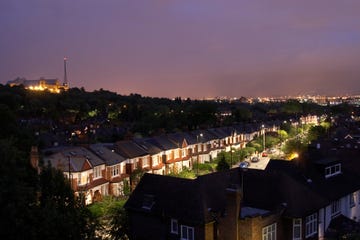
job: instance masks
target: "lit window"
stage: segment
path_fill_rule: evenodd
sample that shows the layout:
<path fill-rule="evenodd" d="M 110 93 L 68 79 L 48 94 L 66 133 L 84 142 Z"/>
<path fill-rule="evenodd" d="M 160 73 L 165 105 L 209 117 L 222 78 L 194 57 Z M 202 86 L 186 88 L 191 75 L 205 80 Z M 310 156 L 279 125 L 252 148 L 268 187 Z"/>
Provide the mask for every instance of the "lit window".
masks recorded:
<path fill-rule="evenodd" d="M 340 164 L 336 164 L 332 166 L 330 166 L 325 168 L 325 177 L 327 178 L 332 176 L 337 175 L 341 173 L 341 164 L 339 163 Z"/>
<path fill-rule="evenodd" d="M 171 233 L 178 234 L 178 221 L 175 219 L 171 219 Z"/>
<path fill-rule="evenodd" d="M 300 219 L 293 219 L 293 240 L 301 240 L 301 234 L 302 220 Z"/>
<path fill-rule="evenodd" d="M 179 150 L 177 149 L 175 150 L 174 151 L 174 157 L 175 159 L 179 158 Z"/>
<path fill-rule="evenodd" d="M 317 233 L 317 213 L 315 213 L 311 215 L 306 217 L 306 223 L 305 236 L 306 238 L 312 236 Z"/>
<path fill-rule="evenodd" d="M 77 184 L 80 185 L 81 185 L 81 173 L 78 173 Z"/>
<path fill-rule="evenodd" d="M 185 225 L 181 225 L 181 240 L 193 240 L 194 238 L 194 229 L 195 228 L 191 227 Z"/>
<path fill-rule="evenodd" d="M 337 216 L 340 212 L 341 206 L 341 199 L 340 199 L 336 201 L 331 204 L 331 217 L 333 218 Z"/>
<path fill-rule="evenodd" d="M 158 156 L 156 156 L 153 158 L 152 159 L 152 166 L 157 166 L 158 165 L 160 161 L 159 160 L 160 156 L 156 155 Z"/>
<path fill-rule="evenodd" d="M 119 169 L 119 165 L 117 165 L 110 168 L 111 169 L 111 173 L 112 177 L 120 175 L 119 174 L 120 170 Z"/>
<path fill-rule="evenodd" d="M 276 223 L 269 225 L 263 228 L 262 231 L 262 240 L 275 240 L 276 238 Z"/>
<path fill-rule="evenodd" d="M 148 167 L 149 165 L 149 158 L 146 158 L 146 157 L 142 159 L 142 165 L 143 169 L 144 167 Z"/>
<path fill-rule="evenodd" d="M 182 158 L 185 158 L 186 156 L 187 149 L 186 151 L 186 149 L 182 149 Z"/>
<path fill-rule="evenodd" d="M 101 176 L 101 167 L 99 166 L 95 167 L 94 166 L 93 173 L 93 177 L 94 179 L 102 177 Z"/>

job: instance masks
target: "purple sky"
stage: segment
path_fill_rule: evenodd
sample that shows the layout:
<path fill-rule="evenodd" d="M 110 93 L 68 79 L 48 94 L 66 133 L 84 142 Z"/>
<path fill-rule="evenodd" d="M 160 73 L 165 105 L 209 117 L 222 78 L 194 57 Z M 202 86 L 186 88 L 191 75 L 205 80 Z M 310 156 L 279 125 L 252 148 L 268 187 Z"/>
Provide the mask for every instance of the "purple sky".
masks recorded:
<path fill-rule="evenodd" d="M 51 78 L 63 79 L 63 57 L 68 56 L 68 79 L 72 87 L 83 87 L 89 91 L 101 88 L 123 94 L 137 93 L 147 96 L 173 97 L 177 96 L 195 98 L 222 96 L 236 97 L 269 96 L 308 94 L 360 94 L 360 0 L 305 0 L 301 1 L 279 0 L 260 1 L 256 0 L 55 0 L 0 0 L 0 82 L 4 83 L 17 77 L 24 77 L 28 79 Z"/>

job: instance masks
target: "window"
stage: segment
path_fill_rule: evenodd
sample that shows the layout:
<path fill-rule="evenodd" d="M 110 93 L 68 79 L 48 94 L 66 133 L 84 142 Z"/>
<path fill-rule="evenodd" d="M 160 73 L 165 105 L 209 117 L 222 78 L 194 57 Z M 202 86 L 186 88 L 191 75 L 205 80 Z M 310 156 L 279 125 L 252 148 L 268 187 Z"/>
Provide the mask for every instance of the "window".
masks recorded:
<path fill-rule="evenodd" d="M 276 238 L 276 223 L 269 225 L 263 228 L 262 231 L 262 240 L 275 240 Z"/>
<path fill-rule="evenodd" d="M 302 220 L 300 219 L 293 219 L 293 240 L 301 240 L 301 232 Z"/>
<path fill-rule="evenodd" d="M 186 157 L 187 149 L 182 149 L 182 158 L 185 158 Z"/>
<path fill-rule="evenodd" d="M 336 201 L 331 204 L 331 216 L 332 218 L 337 216 L 340 212 L 341 204 L 341 199 L 340 199 Z"/>
<path fill-rule="evenodd" d="M 305 236 L 306 238 L 312 236 L 317 233 L 317 213 L 315 213 L 311 215 L 306 217 L 306 223 Z"/>
<path fill-rule="evenodd" d="M 181 240 L 193 240 L 194 238 L 194 229 L 195 228 L 191 227 L 185 225 L 181 225 Z"/>
<path fill-rule="evenodd" d="M 149 165 L 149 158 L 146 158 L 146 157 L 142 159 L 142 165 L 143 169 L 144 167 L 148 167 Z"/>
<path fill-rule="evenodd" d="M 120 168 L 119 170 L 119 165 L 115 165 L 117 166 L 113 166 L 110 168 L 111 174 L 112 177 L 117 176 L 118 176 L 120 171 L 119 172 Z"/>
<path fill-rule="evenodd" d="M 154 199 L 154 195 L 145 194 L 144 196 L 142 208 L 147 210 L 151 210 L 153 206 L 155 203 Z"/>
<path fill-rule="evenodd" d="M 157 166 L 159 164 L 160 160 L 160 156 L 158 155 L 156 155 L 156 156 L 152 158 L 152 166 Z"/>
<path fill-rule="evenodd" d="M 178 234 L 178 221 L 175 219 L 171 219 L 171 233 Z"/>
<path fill-rule="evenodd" d="M 174 157 L 175 159 L 179 158 L 179 149 L 175 149 L 174 152 Z"/>
<path fill-rule="evenodd" d="M 351 208 L 355 206 L 355 202 L 356 192 L 352 193 L 349 195 L 349 207 Z"/>
<path fill-rule="evenodd" d="M 93 177 L 94 179 L 102 177 L 101 176 L 101 168 L 99 165 L 98 167 L 94 167 L 93 172 Z"/>
<path fill-rule="evenodd" d="M 333 165 L 325 168 L 325 177 L 327 178 L 332 176 L 337 175 L 341 173 L 341 164 L 339 163 L 334 165 Z"/>

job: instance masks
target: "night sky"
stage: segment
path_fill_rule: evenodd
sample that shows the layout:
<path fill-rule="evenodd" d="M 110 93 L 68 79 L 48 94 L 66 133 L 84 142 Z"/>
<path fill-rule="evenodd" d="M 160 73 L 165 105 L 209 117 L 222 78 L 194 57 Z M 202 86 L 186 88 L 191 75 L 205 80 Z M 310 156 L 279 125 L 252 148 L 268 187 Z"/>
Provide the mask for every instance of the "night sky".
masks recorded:
<path fill-rule="evenodd" d="M 63 80 L 63 57 L 68 57 L 68 77 L 71 87 L 84 87 L 88 92 L 102 88 L 122 94 L 138 93 L 145 96 L 202 98 L 221 96 L 238 97 L 271 96 L 309 94 L 337 95 L 342 94 L 360 94 L 360 0 L 354 0 L 262 0 L 117 0 L 0 0 L 0 82 L 5 83 L 18 77 L 23 77 L 27 79 L 56 78 Z"/>

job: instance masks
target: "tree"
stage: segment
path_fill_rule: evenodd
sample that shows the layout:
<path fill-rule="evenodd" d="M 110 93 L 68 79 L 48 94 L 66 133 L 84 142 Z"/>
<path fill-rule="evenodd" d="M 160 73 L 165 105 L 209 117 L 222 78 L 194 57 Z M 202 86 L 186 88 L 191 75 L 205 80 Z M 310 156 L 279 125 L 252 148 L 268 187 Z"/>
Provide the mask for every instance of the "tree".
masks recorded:
<path fill-rule="evenodd" d="M 17 148 L 15 146 L 14 140 L 8 139 L 0 139 L 0 190 L 0 217 L 2 220 L 0 235 L 0 239 L 36 239 L 36 225 L 37 205 L 36 193 L 37 177 L 36 172 L 26 160 L 27 156 Z"/>
<path fill-rule="evenodd" d="M 285 154 L 289 154 L 296 153 L 302 155 L 303 151 L 304 153 L 306 149 L 306 144 L 301 142 L 301 140 L 299 139 L 291 139 L 286 142 L 282 150 Z"/>
<path fill-rule="evenodd" d="M 326 128 L 320 125 L 318 126 L 314 126 L 309 129 L 308 134 L 308 141 L 310 142 L 319 138 L 320 137 L 321 137 L 325 136 L 327 131 Z"/>
<path fill-rule="evenodd" d="M 98 226 L 97 222 L 90 212 L 79 199 L 76 199 L 68 181 L 64 176 L 62 172 L 48 165 L 42 169 L 40 176 L 40 195 L 39 200 L 40 202 L 38 214 L 38 227 L 37 232 L 38 234 L 37 239 L 96 239 L 95 232 Z"/>
<path fill-rule="evenodd" d="M 112 211 L 110 224 L 110 228 L 109 232 L 113 240 L 126 240 L 128 239 L 129 229 L 129 219 L 128 215 L 126 211 L 123 206 L 118 206 L 113 209 Z"/>
<path fill-rule="evenodd" d="M 218 171 L 222 171 L 230 169 L 230 165 L 227 162 L 225 158 L 225 156 L 226 155 L 222 154 L 219 156 L 220 158 L 216 167 L 217 172 Z"/>
<path fill-rule="evenodd" d="M 287 139 L 288 137 L 288 133 L 284 130 L 278 130 L 278 135 L 281 141 L 283 141 Z"/>

